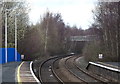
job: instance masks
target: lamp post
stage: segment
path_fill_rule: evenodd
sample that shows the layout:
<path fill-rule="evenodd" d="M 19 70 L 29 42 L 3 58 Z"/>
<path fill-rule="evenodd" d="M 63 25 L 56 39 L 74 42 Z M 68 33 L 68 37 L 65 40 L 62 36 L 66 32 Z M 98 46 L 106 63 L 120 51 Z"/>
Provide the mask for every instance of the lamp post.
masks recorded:
<path fill-rule="evenodd" d="M 7 10 L 5 10 L 5 61 L 7 64 Z"/>
<path fill-rule="evenodd" d="M 17 61 L 17 16 L 16 18 L 17 15 L 15 13 L 15 61 Z"/>
<path fill-rule="evenodd" d="M 7 21 L 8 17 L 7 19 L 8 11 L 11 11 L 11 9 L 6 9 L 5 12 L 5 60 L 6 64 L 8 60 L 7 54 L 8 56 L 8 53 L 7 46 L 8 48 L 7 43 L 8 45 L 7 41 L 8 37 L 8 33 L 6 32 L 8 32 L 7 25 L 8 22 Z M 17 16 L 15 12 L 14 16 L 15 15 L 15 61 L 17 61 L 17 17 L 16 16 Z M 15 11 L 13 9 L 13 11 L 11 13 Z"/>

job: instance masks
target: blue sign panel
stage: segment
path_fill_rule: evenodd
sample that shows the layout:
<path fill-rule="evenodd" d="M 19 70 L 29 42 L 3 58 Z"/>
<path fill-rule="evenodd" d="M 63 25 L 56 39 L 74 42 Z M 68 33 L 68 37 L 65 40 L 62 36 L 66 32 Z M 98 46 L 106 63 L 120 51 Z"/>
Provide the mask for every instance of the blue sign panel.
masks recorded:
<path fill-rule="evenodd" d="M 6 63 L 6 60 L 7 59 L 7 63 L 8 62 L 21 61 L 21 56 L 17 51 L 16 51 L 15 50 L 15 48 L 7 48 L 7 58 L 6 57 L 5 50 L 5 48 L 0 48 L 0 64 L 5 63 Z M 15 52 L 17 53 L 17 60 L 15 60 Z"/>

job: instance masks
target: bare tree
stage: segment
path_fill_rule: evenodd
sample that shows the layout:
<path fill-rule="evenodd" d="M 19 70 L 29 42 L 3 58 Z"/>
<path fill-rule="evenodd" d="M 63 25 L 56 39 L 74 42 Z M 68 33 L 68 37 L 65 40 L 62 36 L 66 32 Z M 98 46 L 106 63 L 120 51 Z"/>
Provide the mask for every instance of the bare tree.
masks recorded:
<path fill-rule="evenodd" d="M 102 40 L 104 45 L 102 46 L 105 46 L 105 55 L 112 60 L 114 58 L 118 57 L 118 41 L 119 43 L 118 38 L 118 25 L 117 27 L 118 23 L 118 15 L 119 17 L 118 12 L 118 2 L 99 2 L 97 6 L 95 12 L 94 10 L 96 24 L 98 25 L 99 29 L 101 29 L 103 34 L 102 35 L 103 39 Z"/>

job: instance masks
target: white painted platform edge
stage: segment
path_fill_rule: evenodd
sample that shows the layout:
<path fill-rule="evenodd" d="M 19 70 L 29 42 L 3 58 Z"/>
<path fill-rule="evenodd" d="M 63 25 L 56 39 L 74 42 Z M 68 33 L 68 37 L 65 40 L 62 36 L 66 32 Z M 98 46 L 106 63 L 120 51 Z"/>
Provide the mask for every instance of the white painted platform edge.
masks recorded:
<path fill-rule="evenodd" d="M 118 69 L 117 69 L 110 67 L 103 65 L 92 62 L 88 62 L 91 64 L 104 68 L 108 69 L 113 71 L 120 72 L 120 70 Z"/>
<path fill-rule="evenodd" d="M 38 84 L 41 84 L 37 77 L 35 75 L 32 69 L 33 60 L 32 62 L 31 60 L 30 65 L 30 70 L 32 75 Z"/>

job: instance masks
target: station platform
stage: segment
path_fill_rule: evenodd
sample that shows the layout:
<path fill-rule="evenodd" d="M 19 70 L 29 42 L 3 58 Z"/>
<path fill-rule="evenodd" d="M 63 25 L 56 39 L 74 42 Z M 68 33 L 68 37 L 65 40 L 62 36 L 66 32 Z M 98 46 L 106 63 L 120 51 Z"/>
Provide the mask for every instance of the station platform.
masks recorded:
<path fill-rule="evenodd" d="M 76 61 L 79 66 L 84 69 L 86 68 L 87 71 L 97 75 L 106 79 L 107 79 L 113 83 L 113 84 L 117 82 L 120 82 L 119 80 L 120 76 L 120 62 L 87 62 L 89 63 L 85 62 L 85 61 L 83 57 L 79 57 L 79 59 L 78 57 Z"/>
<path fill-rule="evenodd" d="M 15 82 L 17 82 L 17 77 L 16 79 L 17 73 L 17 68 L 20 64 L 22 62 L 8 62 L 10 63 L 0 64 L 1 66 L 1 72 L 2 72 L 1 76 L 2 82 L 3 84 L 6 83 L 12 82 L 10 83 Z"/>
<path fill-rule="evenodd" d="M 103 64 L 103 65 L 117 69 L 120 69 L 120 62 L 98 62 L 99 64 Z"/>
<path fill-rule="evenodd" d="M 1 72 L 1 73 L 0 79 L 2 79 L 2 84 L 10 83 L 13 84 L 19 83 L 17 84 L 31 83 L 31 82 L 35 84 L 39 84 L 39 81 L 34 74 L 32 68 L 32 62 L 28 61 L 24 61 L 22 62 L 12 62 L 4 64 L 1 64 L 2 67 L 0 68 Z"/>
<path fill-rule="evenodd" d="M 19 66 L 17 70 L 17 80 L 18 78 L 17 82 L 20 83 L 24 83 L 22 84 L 27 83 L 31 83 L 38 84 L 39 82 L 39 81 L 34 74 L 32 68 L 32 62 L 28 61 L 23 61 L 25 62 L 22 62 Z"/>

